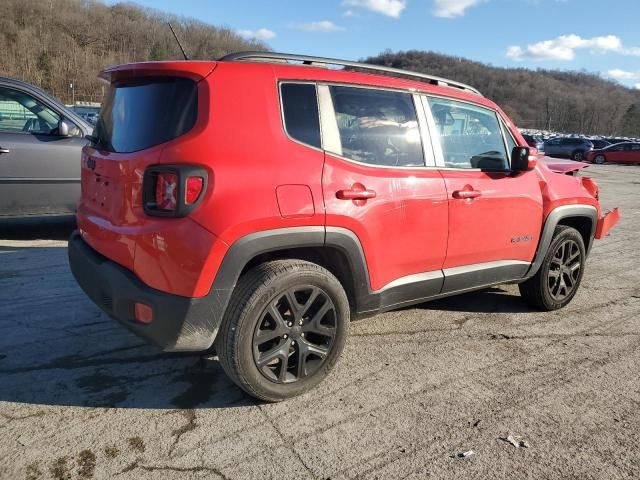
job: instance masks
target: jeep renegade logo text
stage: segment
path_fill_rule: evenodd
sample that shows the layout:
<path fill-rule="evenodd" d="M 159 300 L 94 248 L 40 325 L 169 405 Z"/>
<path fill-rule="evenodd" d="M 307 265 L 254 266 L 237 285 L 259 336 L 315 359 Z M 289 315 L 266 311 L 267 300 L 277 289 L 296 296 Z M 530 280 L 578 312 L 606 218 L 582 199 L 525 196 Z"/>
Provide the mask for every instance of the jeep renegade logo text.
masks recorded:
<path fill-rule="evenodd" d="M 528 235 L 526 236 L 515 237 L 511 238 L 511 243 L 518 243 L 522 242 L 531 241 L 533 237 Z"/>

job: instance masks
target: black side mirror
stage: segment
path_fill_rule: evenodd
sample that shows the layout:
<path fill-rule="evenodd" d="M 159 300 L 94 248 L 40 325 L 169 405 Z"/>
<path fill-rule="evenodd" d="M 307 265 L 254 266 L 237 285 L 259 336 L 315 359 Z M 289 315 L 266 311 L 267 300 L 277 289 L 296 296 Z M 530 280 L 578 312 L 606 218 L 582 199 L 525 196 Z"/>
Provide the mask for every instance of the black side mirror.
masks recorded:
<path fill-rule="evenodd" d="M 521 147 L 517 146 L 512 150 L 511 159 L 511 170 L 514 172 L 523 172 L 533 170 L 536 164 L 536 160 L 530 159 L 530 147 Z"/>

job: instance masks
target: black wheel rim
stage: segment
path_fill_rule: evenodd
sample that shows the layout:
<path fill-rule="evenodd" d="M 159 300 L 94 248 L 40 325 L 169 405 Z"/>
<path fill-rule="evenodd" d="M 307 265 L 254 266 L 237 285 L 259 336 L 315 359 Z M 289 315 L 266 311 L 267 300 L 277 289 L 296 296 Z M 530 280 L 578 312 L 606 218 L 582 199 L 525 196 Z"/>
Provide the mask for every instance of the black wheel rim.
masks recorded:
<path fill-rule="evenodd" d="M 583 158 L 583 154 L 580 152 L 578 152 L 574 154 L 574 159 L 577 161 L 581 161 Z"/>
<path fill-rule="evenodd" d="M 260 372 L 268 379 L 276 383 L 292 383 L 313 375 L 325 363 L 332 349 L 337 329 L 337 316 L 334 304 L 329 296 L 321 289 L 315 286 L 306 285 L 291 288 L 277 295 L 262 312 L 253 337 L 253 352 L 255 364 Z"/>
<path fill-rule="evenodd" d="M 549 292 L 552 298 L 557 301 L 562 301 L 572 294 L 576 287 L 579 279 L 582 266 L 582 260 L 581 251 L 577 243 L 573 240 L 566 240 L 558 245 L 551 260 L 548 275 L 548 286 Z"/>

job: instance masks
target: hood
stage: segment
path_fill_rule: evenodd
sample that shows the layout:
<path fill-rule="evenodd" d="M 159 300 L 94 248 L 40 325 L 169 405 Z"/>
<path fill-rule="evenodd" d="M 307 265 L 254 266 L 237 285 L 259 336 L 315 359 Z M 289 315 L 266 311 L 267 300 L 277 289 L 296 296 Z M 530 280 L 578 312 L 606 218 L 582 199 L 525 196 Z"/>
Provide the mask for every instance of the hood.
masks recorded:
<path fill-rule="evenodd" d="M 557 173 L 566 174 L 570 174 L 584 168 L 586 168 L 589 166 L 587 163 L 570 160 L 555 158 L 545 157 L 537 159 L 546 165 L 550 170 Z"/>

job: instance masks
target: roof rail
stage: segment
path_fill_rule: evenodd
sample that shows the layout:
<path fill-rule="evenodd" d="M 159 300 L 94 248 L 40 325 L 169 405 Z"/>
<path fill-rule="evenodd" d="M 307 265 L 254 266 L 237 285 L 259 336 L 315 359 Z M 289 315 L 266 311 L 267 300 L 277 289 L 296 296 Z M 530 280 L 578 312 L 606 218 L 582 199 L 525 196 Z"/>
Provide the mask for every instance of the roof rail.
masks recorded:
<path fill-rule="evenodd" d="M 255 51 L 245 51 L 228 54 L 218 59 L 221 61 L 233 61 L 250 60 L 267 62 L 269 61 L 300 62 L 304 65 L 335 65 L 345 67 L 349 67 L 387 74 L 398 77 L 406 77 L 411 79 L 425 82 L 434 85 L 441 85 L 456 88 L 482 96 L 478 90 L 466 84 L 435 76 L 411 71 L 377 65 L 337 59 L 303 55 L 271 52 Z"/>

